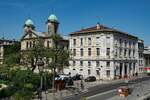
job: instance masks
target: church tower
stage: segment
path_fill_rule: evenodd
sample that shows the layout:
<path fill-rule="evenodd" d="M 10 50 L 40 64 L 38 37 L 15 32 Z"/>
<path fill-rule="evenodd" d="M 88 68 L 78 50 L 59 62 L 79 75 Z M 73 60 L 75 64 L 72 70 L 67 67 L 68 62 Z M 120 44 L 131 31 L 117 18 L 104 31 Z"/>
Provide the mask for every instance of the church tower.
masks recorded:
<path fill-rule="evenodd" d="M 24 33 L 27 33 L 33 31 L 31 30 L 35 30 L 35 27 L 33 21 L 31 19 L 27 19 L 25 22 L 24 27 Z"/>
<path fill-rule="evenodd" d="M 57 17 L 53 14 L 52 14 L 48 17 L 47 24 L 46 22 L 47 26 L 48 34 L 52 35 L 53 34 L 57 34 L 59 23 Z"/>

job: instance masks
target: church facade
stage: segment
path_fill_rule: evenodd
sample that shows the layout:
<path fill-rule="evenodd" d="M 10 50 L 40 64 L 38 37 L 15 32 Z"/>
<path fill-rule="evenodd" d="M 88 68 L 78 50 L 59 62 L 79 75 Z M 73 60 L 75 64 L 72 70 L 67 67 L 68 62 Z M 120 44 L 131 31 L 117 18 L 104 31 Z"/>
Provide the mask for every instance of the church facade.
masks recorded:
<path fill-rule="evenodd" d="M 24 31 L 23 35 L 21 39 L 21 54 L 23 55 L 28 52 L 31 48 L 34 48 L 37 39 L 41 39 L 44 46 L 44 47 L 49 48 L 53 47 L 54 45 L 53 41 L 50 36 L 54 34 L 58 34 L 58 29 L 59 23 L 57 17 L 53 14 L 49 16 L 46 22 L 47 31 L 45 32 L 38 32 L 35 30 L 35 26 L 32 20 L 30 19 L 26 20 L 25 25 L 24 23 L 24 28 L 23 32 Z M 68 40 L 62 39 L 64 40 L 59 41 L 59 44 L 58 45 L 62 46 L 62 48 L 68 49 Z M 22 58 L 21 63 L 26 63 L 24 59 L 23 60 Z"/>

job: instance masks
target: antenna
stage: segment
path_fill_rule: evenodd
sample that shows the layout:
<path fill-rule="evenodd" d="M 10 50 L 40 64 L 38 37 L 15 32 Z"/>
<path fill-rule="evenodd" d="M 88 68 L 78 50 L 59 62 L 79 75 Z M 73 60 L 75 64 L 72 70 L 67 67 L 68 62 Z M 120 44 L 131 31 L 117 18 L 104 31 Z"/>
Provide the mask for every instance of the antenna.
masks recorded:
<path fill-rule="evenodd" d="M 98 21 L 96 22 L 100 24 L 99 19 L 100 21 L 100 16 L 96 16 L 96 17 Z"/>
<path fill-rule="evenodd" d="M 31 19 L 31 15 L 32 14 L 28 13 L 28 18 Z"/>
<path fill-rule="evenodd" d="M 52 5 L 52 14 L 54 14 L 54 7 Z"/>
<path fill-rule="evenodd" d="M 3 35 L 2 39 L 4 40 L 5 39 L 4 36 L 4 32 Z"/>

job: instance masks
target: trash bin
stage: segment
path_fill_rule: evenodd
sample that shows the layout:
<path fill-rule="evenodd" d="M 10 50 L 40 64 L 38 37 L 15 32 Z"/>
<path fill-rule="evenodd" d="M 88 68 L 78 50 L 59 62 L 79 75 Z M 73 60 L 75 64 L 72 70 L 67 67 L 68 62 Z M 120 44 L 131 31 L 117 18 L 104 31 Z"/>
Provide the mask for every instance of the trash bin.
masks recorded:
<path fill-rule="evenodd" d="M 125 97 L 128 96 L 129 92 L 129 88 L 126 86 L 122 86 L 118 88 L 118 95 L 121 96 Z"/>

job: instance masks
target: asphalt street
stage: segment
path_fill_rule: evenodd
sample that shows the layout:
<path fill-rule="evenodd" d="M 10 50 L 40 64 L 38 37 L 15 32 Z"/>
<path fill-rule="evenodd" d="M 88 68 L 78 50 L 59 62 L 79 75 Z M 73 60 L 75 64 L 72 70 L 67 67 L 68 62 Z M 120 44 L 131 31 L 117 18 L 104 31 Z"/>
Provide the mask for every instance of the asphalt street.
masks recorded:
<path fill-rule="evenodd" d="M 126 97 L 120 97 L 118 94 L 117 89 L 112 90 L 105 92 L 97 94 L 93 96 L 87 97 L 87 100 L 145 100 L 145 99 L 144 98 L 148 97 L 149 98 L 150 94 L 149 96 L 150 92 L 150 86 L 149 88 L 150 83 L 150 80 L 145 80 L 147 81 L 136 82 L 138 83 L 128 85 L 131 90 L 132 90 L 131 94 L 130 94 Z M 147 100 L 148 100 L 150 99 L 146 99 Z"/>
<path fill-rule="evenodd" d="M 83 97 L 90 97 L 95 95 L 98 94 L 102 93 L 116 89 L 120 86 L 125 85 L 127 85 L 125 82 L 121 82 L 117 83 L 113 83 L 107 84 L 103 84 L 93 87 L 89 88 L 88 91 L 89 92 L 81 93 L 77 94 L 79 95 L 74 95 L 67 97 L 66 97 L 61 100 L 79 100 Z M 96 97 L 98 98 L 94 97 L 96 98 L 92 100 L 106 100 L 106 99 L 111 97 L 117 94 L 114 94 L 117 92 L 112 91 L 114 92 L 112 92 L 105 94 L 101 95 L 101 97 Z M 148 80 L 150 80 L 150 77 L 143 77 L 145 78 L 140 78 L 133 80 L 129 81 L 128 85 L 131 85 L 136 83 Z"/>

